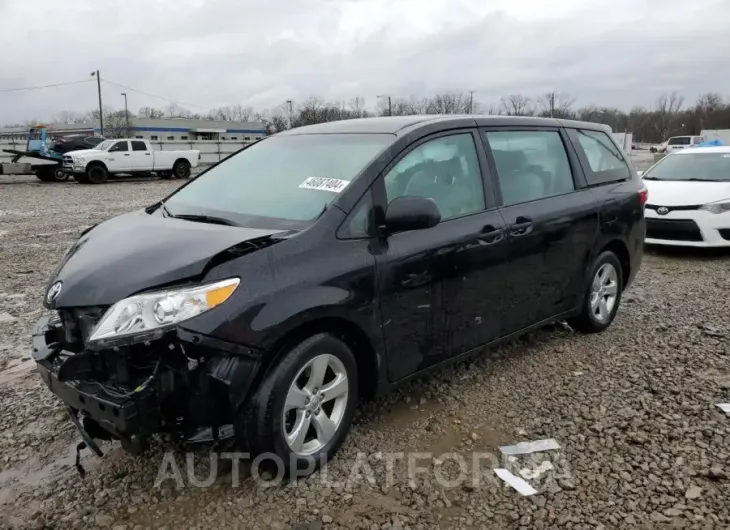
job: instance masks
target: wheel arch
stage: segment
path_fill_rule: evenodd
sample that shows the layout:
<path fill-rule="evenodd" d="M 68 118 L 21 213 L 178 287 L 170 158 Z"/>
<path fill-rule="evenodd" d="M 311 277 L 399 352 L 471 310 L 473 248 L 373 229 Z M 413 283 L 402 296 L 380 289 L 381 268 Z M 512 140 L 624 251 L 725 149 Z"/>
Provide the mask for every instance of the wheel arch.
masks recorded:
<path fill-rule="evenodd" d="M 626 288 L 629 279 L 631 274 L 631 261 L 628 247 L 625 242 L 619 239 L 614 239 L 605 243 L 600 249 L 597 255 L 599 255 L 607 251 L 612 252 L 618 259 L 621 265 L 622 271 L 622 290 Z"/>
<path fill-rule="evenodd" d="M 92 160 L 86 164 L 85 169 L 87 169 L 91 167 L 100 166 L 104 168 L 104 169 L 108 171 L 108 167 L 103 161 L 99 160 Z"/>
<path fill-rule="evenodd" d="M 321 333 L 328 333 L 343 341 L 352 351 L 357 362 L 358 370 L 358 384 L 361 396 L 366 399 L 371 399 L 376 396 L 379 390 L 380 373 L 383 368 L 383 360 L 377 351 L 371 339 L 362 327 L 352 320 L 342 316 L 322 315 L 308 320 L 299 322 L 276 341 L 275 341 L 270 354 L 262 366 L 260 378 L 256 385 L 271 370 L 287 351 L 308 338 Z"/>

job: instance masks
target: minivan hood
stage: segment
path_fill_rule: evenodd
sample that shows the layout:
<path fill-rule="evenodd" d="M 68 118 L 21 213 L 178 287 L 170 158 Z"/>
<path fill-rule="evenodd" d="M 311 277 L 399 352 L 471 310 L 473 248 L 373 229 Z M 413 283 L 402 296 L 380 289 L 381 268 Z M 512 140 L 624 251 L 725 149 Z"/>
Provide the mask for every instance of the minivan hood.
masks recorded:
<path fill-rule="evenodd" d="M 648 203 L 657 206 L 694 206 L 730 199 L 730 182 L 675 181 L 661 181 L 643 180 L 648 190 Z"/>
<path fill-rule="evenodd" d="M 225 226 L 175 219 L 141 211 L 136 211 L 108 220 L 82 235 L 66 255 L 46 288 L 60 281 L 62 286 L 55 300 L 49 303 L 44 295 L 44 302 L 48 308 L 110 305 L 130 295 L 162 285 L 194 278 L 204 272 L 206 266 L 215 255 L 238 244 L 284 232 L 280 230 L 267 230 Z"/>

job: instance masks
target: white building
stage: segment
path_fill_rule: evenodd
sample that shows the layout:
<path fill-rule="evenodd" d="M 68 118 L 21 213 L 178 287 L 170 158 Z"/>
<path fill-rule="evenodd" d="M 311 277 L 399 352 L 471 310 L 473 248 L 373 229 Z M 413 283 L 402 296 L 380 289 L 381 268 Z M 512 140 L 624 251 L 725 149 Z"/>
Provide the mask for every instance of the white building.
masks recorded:
<path fill-rule="evenodd" d="M 232 141 L 240 143 L 252 142 L 266 136 L 265 124 L 258 122 L 235 122 L 177 118 L 150 119 L 146 118 L 131 118 L 127 134 L 131 137 L 160 142 L 171 141 Z M 52 136 L 89 135 L 101 135 L 101 129 L 98 123 L 88 123 L 84 124 L 52 124 L 47 126 Z M 0 141 L 23 141 L 27 139 L 28 128 L 0 128 Z M 105 134 L 109 134 L 109 129 L 105 127 Z"/>

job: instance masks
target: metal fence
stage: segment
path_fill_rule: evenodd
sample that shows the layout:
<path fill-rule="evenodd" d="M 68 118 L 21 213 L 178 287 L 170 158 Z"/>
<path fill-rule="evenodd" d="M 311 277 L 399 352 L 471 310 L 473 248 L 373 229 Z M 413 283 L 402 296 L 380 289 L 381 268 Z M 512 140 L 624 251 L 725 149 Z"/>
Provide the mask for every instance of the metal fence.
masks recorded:
<path fill-rule="evenodd" d="M 221 141 L 215 140 L 207 141 L 203 140 L 191 141 L 150 141 L 154 150 L 161 151 L 188 150 L 199 150 L 201 154 L 201 165 L 205 166 L 219 162 L 252 142 L 248 141 Z M 25 141 L 15 143 L 11 141 L 0 141 L 0 163 L 11 161 L 13 155 L 3 152 L 4 149 L 25 150 L 26 146 Z M 25 162 L 38 163 L 36 159 L 22 158 L 19 162 Z"/>

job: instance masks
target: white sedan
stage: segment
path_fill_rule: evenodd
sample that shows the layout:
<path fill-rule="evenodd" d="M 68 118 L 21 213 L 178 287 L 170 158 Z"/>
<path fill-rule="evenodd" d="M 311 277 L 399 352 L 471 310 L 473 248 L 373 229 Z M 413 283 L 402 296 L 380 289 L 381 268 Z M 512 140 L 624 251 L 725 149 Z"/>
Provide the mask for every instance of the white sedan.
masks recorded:
<path fill-rule="evenodd" d="M 700 247 L 730 247 L 730 146 L 716 147 L 701 147 L 682 150 L 665 157 L 641 175 L 648 190 L 648 201 L 645 212 L 647 228 L 645 242 L 649 244 Z"/>

